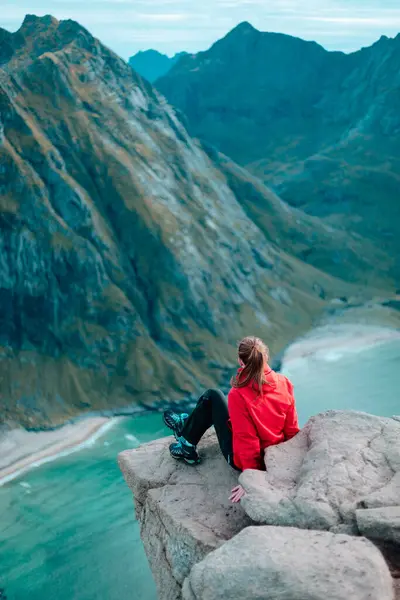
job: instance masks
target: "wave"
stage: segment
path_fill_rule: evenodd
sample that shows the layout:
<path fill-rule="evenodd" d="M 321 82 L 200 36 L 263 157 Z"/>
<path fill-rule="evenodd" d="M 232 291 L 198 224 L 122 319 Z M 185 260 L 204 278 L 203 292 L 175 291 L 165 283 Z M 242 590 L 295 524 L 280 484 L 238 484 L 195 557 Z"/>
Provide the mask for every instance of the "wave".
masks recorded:
<path fill-rule="evenodd" d="M 110 419 L 102 425 L 91 435 L 85 440 L 77 444 L 64 449 L 57 453 L 48 455 L 36 461 L 34 461 L 25 466 L 18 469 L 0 479 L 0 487 L 5 484 L 17 478 L 31 469 L 36 468 L 53 461 L 67 456 L 74 453 L 93 446 L 97 440 L 113 427 L 116 423 L 120 421 L 120 417 L 115 417 Z M 67 444 L 69 440 L 65 440 Z"/>
<path fill-rule="evenodd" d="M 337 362 L 349 356 L 363 353 L 376 347 L 399 341 L 400 337 L 400 330 L 372 326 L 348 325 L 336 325 L 331 327 L 325 326 L 316 329 L 307 336 L 293 343 L 286 351 L 282 360 L 282 371 L 287 371 L 289 367 L 306 365 L 312 361 Z"/>
<path fill-rule="evenodd" d="M 325 351 L 327 352 L 317 354 L 317 357 L 325 361 L 326 362 L 336 362 L 340 360 L 345 357 L 345 352 L 333 351 Z"/>
<path fill-rule="evenodd" d="M 139 445 L 140 443 L 140 442 L 137 437 L 131 434 L 125 434 L 125 439 L 128 439 L 126 440 L 134 442 Z"/>

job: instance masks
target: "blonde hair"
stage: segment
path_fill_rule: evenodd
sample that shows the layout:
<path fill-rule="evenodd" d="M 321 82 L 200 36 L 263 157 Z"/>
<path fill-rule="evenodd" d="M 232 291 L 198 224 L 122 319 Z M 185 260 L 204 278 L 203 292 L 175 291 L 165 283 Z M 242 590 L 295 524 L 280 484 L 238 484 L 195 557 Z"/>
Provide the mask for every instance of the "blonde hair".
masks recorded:
<path fill-rule="evenodd" d="M 240 360 L 244 365 L 242 369 L 236 376 L 232 377 L 231 382 L 232 387 L 239 388 L 246 387 L 250 382 L 257 383 L 259 394 L 262 394 L 262 385 L 266 383 L 264 372 L 269 359 L 269 350 L 266 344 L 261 339 L 251 336 L 243 339 L 238 346 L 238 356 Z"/>

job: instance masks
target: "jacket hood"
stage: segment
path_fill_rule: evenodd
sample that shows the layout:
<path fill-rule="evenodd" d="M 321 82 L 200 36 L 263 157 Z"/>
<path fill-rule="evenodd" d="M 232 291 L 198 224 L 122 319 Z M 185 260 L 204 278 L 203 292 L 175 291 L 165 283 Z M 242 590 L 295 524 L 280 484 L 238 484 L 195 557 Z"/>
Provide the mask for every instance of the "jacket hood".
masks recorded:
<path fill-rule="evenodd" d="M 262 393 L 266 392 L 272 388 L 276 388 L 276 375 L 274 371 L 268 366 L 267 366 L 264 372 L 265 378 L 267 383 L 263 384 L 262 389 Z M 254 393 L 259 391 L 259 386 L 254 380 L 249 382 L 246 386 L 239 388 L 238 387 L 239 391 L 250 390 Z M 237 371 L 237 377 L 240 383 L 240 377 L 243 370 L 241 366 Z"/>

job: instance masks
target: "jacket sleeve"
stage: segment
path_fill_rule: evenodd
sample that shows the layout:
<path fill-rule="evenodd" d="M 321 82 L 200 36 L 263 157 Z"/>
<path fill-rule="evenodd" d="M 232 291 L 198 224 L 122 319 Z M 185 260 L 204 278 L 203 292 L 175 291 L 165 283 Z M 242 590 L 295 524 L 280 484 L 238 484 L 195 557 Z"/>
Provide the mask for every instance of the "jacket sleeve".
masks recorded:
<path fill-rule="evenodd" d="M 289 440 L 295 436 L 300 430 L 298 423 L 298 419 L 297 412 L 295 404 L 294 391 L 293 384 L 288 380 L 287 380 L 289 391 L 292 401 L 287 412 L 285 421 L 284 430 L 285 441 Z"/>
<path fill-rule="evenodd" d="M 232 388 L 228 395 L 228 409 L 232 427 L 233 439 L 233 455 L 235 466 L 241 470 L 250 469 L 262 470 L 263 466 L 262 462 L 260 441 L 253 421 L 248 411 L 243 398 L 237 389 Z"/>

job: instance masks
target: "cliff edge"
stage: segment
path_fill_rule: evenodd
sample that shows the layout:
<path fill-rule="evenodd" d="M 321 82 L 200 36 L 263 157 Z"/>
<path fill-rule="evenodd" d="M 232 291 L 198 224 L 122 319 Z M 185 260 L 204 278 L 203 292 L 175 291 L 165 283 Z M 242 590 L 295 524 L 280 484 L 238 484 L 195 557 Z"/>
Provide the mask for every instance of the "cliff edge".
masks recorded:
<path fill-rule="evenodd" d="M 237 481 L 237 473 L 227 466 L 220 454 L 215 436 L 211 431 L 201 442 L 202 465 L 192 468 L 172 460 L 167 451 L 169 437 L 120 454 L 118 463 L 135 498 L 136 513 L 141 526 L 141 535 L 161 600 L 204 600 L 221 598 L 310 599 L 391 600 L 400 596 L 400 417 L 384 418 L 356 412 L 330 411 L 312 418 L 292 441 L 268 449 L 265 454 L 266 472 L 248 470 L 238 478 L 247 493 L 240 506 L 229 504 L 229 491 Z"/>

